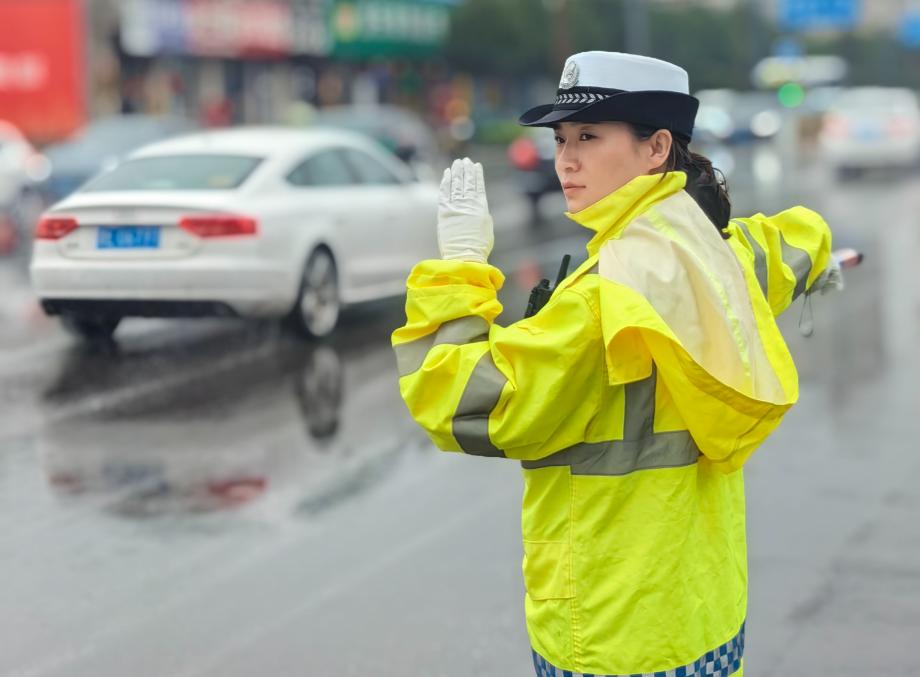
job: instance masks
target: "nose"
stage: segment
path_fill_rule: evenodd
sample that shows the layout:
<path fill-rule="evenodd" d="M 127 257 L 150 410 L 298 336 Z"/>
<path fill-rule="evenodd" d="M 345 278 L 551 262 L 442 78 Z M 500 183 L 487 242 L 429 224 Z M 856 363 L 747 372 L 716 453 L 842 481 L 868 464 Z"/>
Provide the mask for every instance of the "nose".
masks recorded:
<path fill-rule="evenodd" d="M 561 182 L 564 175 L 578 170 L 580 166 L 576 144 L 568 143 L 564 143 L 559 146 L 559 151 L 556 158 L 556 169 Z"/>

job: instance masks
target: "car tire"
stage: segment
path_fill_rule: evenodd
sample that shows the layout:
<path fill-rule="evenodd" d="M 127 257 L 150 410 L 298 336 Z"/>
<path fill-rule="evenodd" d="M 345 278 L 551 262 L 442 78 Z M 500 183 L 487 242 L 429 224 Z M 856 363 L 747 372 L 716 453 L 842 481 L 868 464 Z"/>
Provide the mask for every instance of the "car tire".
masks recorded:
<path fill-rule="evenodd" d="M 312 338 L 322 338 L 331 334 L 337 325 L 341 309 L 339 293 L 337 269 L 331 251 L 321 246 L 313 251 L 303 269 L 297 300 L 287 319 L 287 325 L 301 336 Z"/>
<path fill-rule="evenodd" d="M 110 341 L 121 320 L 120 317 L 93 315 L 71 314 L 62 314 L 61 319 L 62 326 L 71 334 L 83 340 L 90 342 L 97 342 Z"/>

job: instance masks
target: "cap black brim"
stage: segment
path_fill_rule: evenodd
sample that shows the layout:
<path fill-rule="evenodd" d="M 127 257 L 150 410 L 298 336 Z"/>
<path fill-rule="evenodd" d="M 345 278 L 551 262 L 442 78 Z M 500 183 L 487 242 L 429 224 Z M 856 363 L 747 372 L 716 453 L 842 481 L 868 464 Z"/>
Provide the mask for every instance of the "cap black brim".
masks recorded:
<path fill-rule="evenodd" d="M 698 100 L 690 95 L 669 91 L 623 92 L 577 108 L 557 108 L 551 104 L 536 106 L 519 117 L 519 124 L 532 127 L 549 126 L 568 121 L 596 122 L 613 121 L 625 122 L 669 130 L 689 140 L 692 134 L 694 120 L 699 104 Z"/>

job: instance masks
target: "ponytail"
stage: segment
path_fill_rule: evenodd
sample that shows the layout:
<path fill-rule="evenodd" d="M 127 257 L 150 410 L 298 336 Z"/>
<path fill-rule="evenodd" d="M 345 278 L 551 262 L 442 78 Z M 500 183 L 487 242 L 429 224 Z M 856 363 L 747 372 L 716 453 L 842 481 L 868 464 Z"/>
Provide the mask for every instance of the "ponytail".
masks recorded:
<path fill-rule="evenodd" d="M 676 171 L 684 171 L 687 175 L 686 192 L 693 198 L 719 231 L 724 240 L 730 236 L 727 229 L 731 213 L 731 205 L 725 177 L 721 170 L 714 168 L 711 161 L 703 155 L 691 151 L 686 140 L 673 135 L 669 156 L 663 167 L 663 172 Z M 641 140 L 648 139 L 657 129 L 630 124 L 636 137 Z"/>

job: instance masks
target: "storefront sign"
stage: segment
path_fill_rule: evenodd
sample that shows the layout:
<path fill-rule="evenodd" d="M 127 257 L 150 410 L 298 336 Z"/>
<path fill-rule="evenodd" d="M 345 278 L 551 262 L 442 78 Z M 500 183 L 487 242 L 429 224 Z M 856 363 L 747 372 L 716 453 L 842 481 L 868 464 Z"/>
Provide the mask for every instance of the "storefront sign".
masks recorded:
<path fill-rule="evenodd" d="M 332 11 L 331 28 L 334 41 L 333 55 L 356 58 L 385 55 L 425 55 L 438 50 L 446 38 L 449 27 L 450 3 L 432 0 L 336 0 Z"/>
<path fill-rule="evenodd" d="M 121 10 L 121 32 L 123 48 L 135 56 L 153 56 L 166 53 L 235 58 L 260 57 L 275 57 L 298 53 L 323 55 L 328 51 L 324 5 L 323 0 L 300 2 L 294 7 L 286 0 L 125 0 Z"/>

